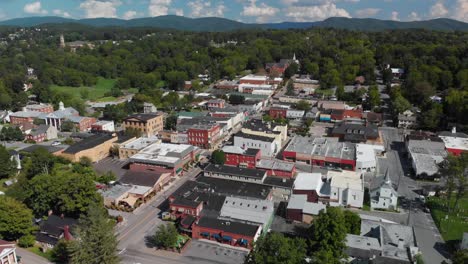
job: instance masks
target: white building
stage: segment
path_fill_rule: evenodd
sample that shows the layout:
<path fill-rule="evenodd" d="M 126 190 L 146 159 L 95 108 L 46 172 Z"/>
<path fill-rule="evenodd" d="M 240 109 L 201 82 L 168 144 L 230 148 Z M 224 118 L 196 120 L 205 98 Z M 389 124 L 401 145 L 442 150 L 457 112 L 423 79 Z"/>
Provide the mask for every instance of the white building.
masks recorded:
<path fill-rule="evenodd" d="M 380 145 L 360 144 L 356 144 L 356 172 L 375 172 L 377 165 L 377 156 L 381 156 L 385 150 L 384 146 Z"/>
<path fill-rule="evenodd" d="M 330 206 L 341 206 L 359 208 L 363 208 L 364 194 L 363 181 L 360 174 L 355 172 L 349 171 L 335 172 L 337 171 L 328 171 L 327 177 L 331 178 L 330 189 Z"/>
<path fill-rule="evenodd" d="M 92 130 L 102 131 L 113 132 L 115 131 L 115 128 L 114 121 L 110 121 L 102 120 L 97 122 L 92 125 Z"/>
<path fill-rule="evenodd" d="M 286 113 L 286 117 L 292 119 L 299 119 L 303 118 L 303 117 L 305 113 L 305 111 L 304 110 L 300 110 L 288 109 Z"/>
<path fill-rule="evenodd" d="M 375 178 L 372 182 L 369 191 L 370 191 L 371 205 L 371 209 L 376 209 L 395 210 L 397 207 L 398 193 L 393 189 L 392 183 L 388 174 L 388 168 L 385 176 Z"/>
<path fill-rule="evenodd" d="M 271 157 L 276 155 L 281 149 L 281 145 L 278 145 L 278 141 L 271 137 L 260 136 L 258 135 L 248 134 L 240 132 L 234 135 L 234 146 L 239 147 L 243 149 L 253 148 L 254 149 L 260 149 L 262 156 L 266 156 Z"/>

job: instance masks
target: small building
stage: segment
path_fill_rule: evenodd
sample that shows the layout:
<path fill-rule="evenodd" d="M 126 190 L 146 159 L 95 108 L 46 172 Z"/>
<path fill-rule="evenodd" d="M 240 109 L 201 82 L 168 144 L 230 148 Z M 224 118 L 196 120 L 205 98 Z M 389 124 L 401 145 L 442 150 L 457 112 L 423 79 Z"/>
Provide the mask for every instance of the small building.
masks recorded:
<path fill-rule="evenodd" d="M 294 177 L 296 173 L 296 167 L 295 163 L 280 160 L 272 159 L 260 159 L 257 164 L 256 167 L 257 169 L 264 170 L 267 172 L 267 176 L 274 176 L 284 178 L 294 178 Z"/>
<path fill-rule="evenodd" d="M 91 130 L 94 131 L 100 132 L 101 131 L 110 132 L 114 132 L 115 130 L 114 121 L 109 121 L 101 120 L 91 125 Z"/>
<path fill-rule="evenodd" d="M 119 150 L 119 158 L 122 159 L 127 159 L 132 156 L 138 153 L 138 152 L 152 144 L 157 143 L 161 143 L 161 141 L 158 137 L 154 136 L 150 137 L 144 137 L 136 138 L 124 144 L 120 145 Z"/>
<path fill-rule="evenodd" d="M 25 106 L 25 111 L 34 111 L 44 113 L 50 113 L 54 112 L 54 109 L 52 105 L 50 104 L 45 104 L 39 103 L 41 104 L 34 104 Z"/>
<path fill-rule="evenodd" d="M 143 107 L 144 111 L 142 112 L 145 114 L 157 113 L 157 109 L 155 105 L 151 103 L 145 102 L 144 101 Z"/>
<path fill-rule="evenodd" d="M 62 216 L 52 215 L 47 216 L 47 219 L 42 221 L 39 225 L 39 230 L 36 234 L 36 240 L 41 246 L 44 251 L 53 248 L 57 244 L 60 239 L 71 240 L 73 239 L 71 233 L 76 225 L 78 224 L 78 220 L 71 218 Z"/>
<path fill-rule="evenodd" d="M 206 149 L 211 149 L 218 144 L 221 134 L 221 126 L 215 122 L 210 124 L 206 123 L 204 124 L 196 124 L 190 127 L 187 131 L 188 139 L 188 143 L 191 145 Z"/>
<path fill-rule="evenodd" d="M 124 130 L 133 129 L 140 131 L 142 135 L 151 136 L 156 135 L 160 131 L 162 131 L 164 127 L 163 120 L 163 113 L 151 113 L 149 114 L 137 114 L 129 116 L 123 120 L 123 126 Z"/>
<path fill-rule="evenodd" d="M 362 117 L 366 122 L 366 124 L 371 124 L 377 126 L 381 126 L 383 122 L 383 117 L 381 113 L 369 112 L 364 112 Z"/>
<path fill-rule="evenodd" d="M 244 133 L 240 132 L 234 135 L 234 146 L 244 149 L 248 149 L 249 148 L 254 149 L 258 149 L 261 151 L 261 155 L 271 157 L 276 155 L 279 151 L 281 145 L 278 146 L 278 142 L 272 137 L 268 137 Z"/>
<path fill-rule="evenodd" d="M 221 149 L 225 154 L 225 161 L 224 165 L 234 166 L 238 167 L 249 168 L 253 169 L 257 166 L 257 162 L 260 160 L 261 154 L 261 150 L 251 148 L 243 149 L 239 147 L 233 146 L 225 146 Z"/>
<path fill-rule="evenodd" d="M 94 135 L 72 145 L 62 152 L 60 155 L 61 156 L 68 159 L 73 162 L 78 162 L 81 157 L 88 157 L 92 162 L 96 162 L 102 160 L 110 155 L 110 150 L 114 143 L 118 140 L 117 136 L 109 134 L 97 134 L 99 135 Z"/>
<path fill-rule="evenodd" d="M 268 112 L 270 117 L 275 119 L 282 118 L 286 118 L 288 109 L 287 108 L 279 107 L 271 107 Z"/>
<path fill-rule="evenodd" d="M 209 109 L 214 108 L 224 108 L 226 103 L 227 102 L 223 99 L 211 99 L 213 100 L 209 100 L 206 104 Z"/>
<path fill-rule="evenodd" d="M 262 228 L 260 224 L 251 224 L 234 221 L 225 220 L 207 217 L 202 217 L 192 225 L 192 239 L 206 239 L 215 241 L 219 243 L 226 244 L 233 246 L 245 247 L 251 249 L 255 241 L 262 233 Z"/>
<path fill-rule="evenodd" d="M 239 83 L 240 84 L 257 84 L 259 85 L 264 84 L 268 84 L 272 85 L 281 83 L 283 79 L 278 77 L 272 78 L 269 77 L 265 75 L 256 75 L 250 74 L 240 78 Z"/>
<path fill-rule="evenodd" d="M 384 176 L 374 178 L 371 183 L 369 190 L 370 194 L 371 208 L 373 209 L 396 210 L 397 206 L 398 194 L 393 187 L 391 180 L 388 174 L 388 169 Z"/>
<path fill-rule="evenodd" d="M 453 154 L 451 155 L 459 156 L 464 152 L 468 152 L 468 135 L 464 133 L 458 133 L 456 132 L 456 128 L 454 127 L 451 132 L 447 131 L 446 131 L 439 133 L 439 137 L 443 140 L 446 149 L 448 153 Z"/>
<path fill-rule="evenodd" d="M 356 144 L 356 172 L 375 172 L 378 164 L 377 160 L 377 156 L 382 156 L 385 151 L 384 146 L 380 145 L 358 144 Z"/>
<path fill-rule="evenodd" d="M 294 182 L 293 189 L 293 195 L 305 195 L 308 202 L 317 203 L 319 200 L 320 195 L 321 197 L 320 191 L 322 187 L 323 183 L 322 174 L 320 173 L 307 173 L 302 172 L 298 173 Z"/>
<path fill-rule="evenodd" d="M 302 119 L 304 117 L 305 113 L 305 111 L 304 110 L 288 109 L 287 108 L 286 117 L 286 118 L 291 119 Z"/>
<path fill-rule="evenodd" d="M 368 126 L 357 124 L 352 124 L 344 122 L 339 124 L 335 124 L 335 125 L 331 131 L 330 135 L 333 137 L 338 137 L 340 140 L 349 142 L 358 143 L 380 143 L 380 135 L 377 127 L 373 125 L 366 125 Z"/>
<path fill-rule="evenodd" d="M 30 133 L 26 135 L 26 139 L 35 141 L 37 143 L 42 142 L 46 140 L 50 140 L 55 139 L 58 137 L 58 133 L 57 128 L 56 128 L 52 126 L 42 124 L 37 127 L 32 129 Z"/>
<path fill-rule="evenodd" d="M 438 164 L 439 164 L 447 157 L 447 153 L 445 149 L 445 144 L 440 138 L 436 137 L 430 137 L 408 136 L 407 146 L 408 156 L 411 162 L 414 173 L 417 178 L 421 178 L 432 179 L 440 177 Z"/>
<path fill-rule="evenodd" d="M 418 125 L 417 115 L 410 110 L 406 110 L 406 111 L 398 115 L 398 128 L 402 128 L 409 129 L 417 127 Z"/>
<path fill-rule="evenodd" d="M 299 194 L 293 194 L 290 198 L 286 210 L 286 218 L 290 220 L 307 223 L 308 224 L 312 223 L 314 219 L 322 210 L 326 212 L 326 205 L 322 203 L 315 203 L 307 201 L 307 195 Z"/>
<path fill-rule="evenodd" d="M 131 187 L 128 191 L 128 195 L 124 198 L 118 202 L 127 206 L 134 207 L 138 200 L 143 201 L 149 194 L 153 193 L 158 192 L 170 181 L 171 177 L 170 173 L 147 172 L 133 171 L 127 171 L 122 177 L 119 181 L 121 184 L 126 185 Z"/>
<path fill-rule="evenodd" d="M 132 188 L 132 186 L 126 185 L 122 185 L 118 184 L 111 187 L 107 189 L 102 190 L 98 190 L 98 191 L 101 195 L 103 197 L 104 205 L 108 207 L 114 205 L 119 205 L 121 201 L 127 197 L 129 192 Z"/>
<path fill-rule="evenodd" d="M 364 200 L 364 193 L 363 180 L 360 173 L 349 171 L 335 172 L 337 171 L 327 171 L 327 178 L 331 179 L 330 186 L 330 206 L 340 206 L 358 208 L 362 208 Z"/>
<path fill-rule="evenodd" d="M 4 240 L 0 240 L 0 263 L 5 264 L 18 264 L 17 260 L 16 249 L 16 244 L 12 242 L 9 242 Z"/>
<path fill-rule="evenodd" d="M 13 125 L 18 125 L 33 124 L 34 120 L 38 118 L 42 117 L 46 115 L 46 113 L 39 112 L 35 111 L 17 111 L 19 112 L 14 112 L 9 115 L 10 123 Z"/>
<path fill-rule="evenodd" d="M 211 177 L 224 179 L 236 181 L 241 181 L 246 182 L 257 183 L 262 184 L 267 175 L 265 171 L 261 170 L 235 167 L 222 165 L 210 164 L 204 170 L 204 177 Z"/>

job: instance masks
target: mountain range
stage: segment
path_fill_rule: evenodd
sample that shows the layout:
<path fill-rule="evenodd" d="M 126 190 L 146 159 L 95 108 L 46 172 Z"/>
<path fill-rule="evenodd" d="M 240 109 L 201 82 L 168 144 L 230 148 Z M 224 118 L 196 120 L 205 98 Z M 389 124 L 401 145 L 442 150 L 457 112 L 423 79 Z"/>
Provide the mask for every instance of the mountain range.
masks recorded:
<path fill-rule="evenodd" d="M 443 18 L 421 21 L 402 22 L 398 21 L 382 20 L 370 18 L 353 18 L 333 17 L 322 21 L 312 22 L 290 22 L 259 24 L 249 24 L 223 18 L 214 17 L 198 18 L 191 18 L 180 16 L 168 15 L 166 16 L 139 18 L 128 20 L 113 18 L 75 19 L 51 16 L 18 18 L 2 21 L 0 21 L 0 26 L 31 27 L 49 24 L 68 24 L 72 23 L 96 27 L 150 27 L 191 31 L 228 31 L 246 29 L 304 29 L 314 27 L 323 27 L 367 31 L 376 31 L 398 29 L 422 29 L 448 31 L 468 31 L 468 23 L 463 22 L 451 19 Z"/>

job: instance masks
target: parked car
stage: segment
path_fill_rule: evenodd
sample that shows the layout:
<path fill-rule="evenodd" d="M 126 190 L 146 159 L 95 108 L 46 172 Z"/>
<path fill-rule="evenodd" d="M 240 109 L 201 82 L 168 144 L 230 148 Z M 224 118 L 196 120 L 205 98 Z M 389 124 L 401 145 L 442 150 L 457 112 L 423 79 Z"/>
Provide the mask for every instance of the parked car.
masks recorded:
<path fill-rule="evenodd" d="M 59 141 L 55 141 L 50 145 L 55 146 L 61 145 L 61 142 Z"/>

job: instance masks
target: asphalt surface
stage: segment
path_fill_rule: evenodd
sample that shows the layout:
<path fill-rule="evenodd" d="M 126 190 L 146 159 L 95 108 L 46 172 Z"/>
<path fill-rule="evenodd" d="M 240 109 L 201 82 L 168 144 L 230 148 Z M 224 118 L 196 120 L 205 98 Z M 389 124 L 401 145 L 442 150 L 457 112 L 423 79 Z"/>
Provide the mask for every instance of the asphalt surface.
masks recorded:
<path fill-rule="evenodd" d="M 20 264 L 51 264 L 51 262 L 50 262 L 44 258 L 41 257 L 27 250 L 17 247 L 16 250 L 16 254 L 21 257 L 21 261 Z"/>

